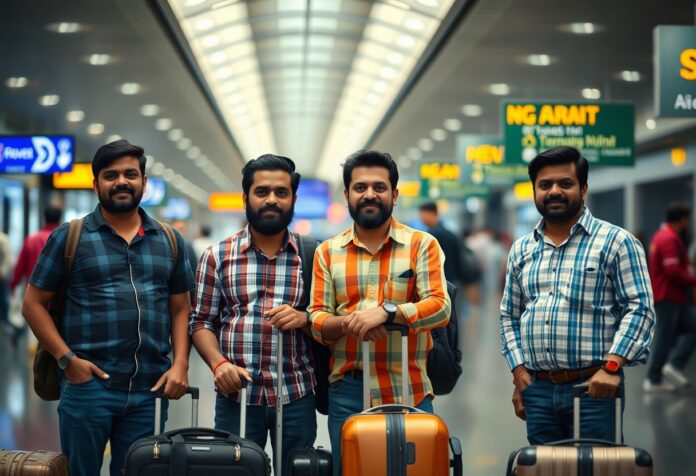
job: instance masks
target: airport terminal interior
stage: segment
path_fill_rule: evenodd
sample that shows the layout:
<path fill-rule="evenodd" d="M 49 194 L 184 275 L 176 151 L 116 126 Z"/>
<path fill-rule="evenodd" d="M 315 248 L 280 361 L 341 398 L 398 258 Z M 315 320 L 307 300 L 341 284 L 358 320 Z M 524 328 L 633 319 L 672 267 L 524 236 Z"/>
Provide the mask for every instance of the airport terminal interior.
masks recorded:
<path fill-rule="evenodd" d="M 123 138 L 146 149 L 148 188 L 141 204 L 151 216 L 178 225 L 185 239 L 193 242 L 208 228 L 210 244 L 226 238 L 246 225 L 240 172 L 246 162 L 268 152 L 290 157 L 302 176 L 291 230 L 325 240 L 353 225 L 345 203 L 341 164 L 352 153 L 363 148 L 390 153 L 399 167 L 399 197 L 393 213 L 400 222 L 424 231 L 418 208 L 423 202 L 436 201 L 442 223 L 471 250 L 480 274 L 460 287 L 457 306 L 463 372 L 451 394 L 435 397 L 433 406 L 462 445 L 465 476 L 504 475 L 510 451 L 527 445 L 525 425 L 512 411 L 512 375 L 501 353 L 499 314 L 510 244 L 532 231 L 539 220 L 526 165 L 540 151 L 563 144 L 578 147 L 590 164 L 586 205 L 594 216 L 623 228 L 639 239 L 647 252 L 671 202 L 689 205 L 694 226 L 696 152 L 696 6 L 689 0 L 6 0 L 0 18 L 0 229 L 9 238 L 8 275 L 0 277 L 0 292 L 7 293 L 7 319 L 0 332 L 0 449 L 60 451 L 57 402 L 42 401 L 33 391 L 31 366 L 37 343 L 20 314 L 25 282 L 9 290 L 8 282 L 25 238 L 41 228 L 46 207 L 60 207 L 65 222 L 86 215 L 97 206 L 90 163 L 99 146 Z M 696 358 L 683 369 L 692 386 L 669 392 L 644 391 L 646 365 L 631 366 L 625 373 L 624 443 L 649 451 L 657 476 L 696 475 Z M 215 392 L 211 370 L 192 348 L 188 379 L 201 390 L 199 426 L 213 427 Z M 189 425 L 190 403 L 187 397 L 171 404 L 167 430 Z M 317 446 L 330 447 L 326 416 L 318 415 Z M 101 475 L 107 475 L 110 452 L 107 447 Z M 690 246 L 689 258 L 696 259 L 696 245 Z"/>

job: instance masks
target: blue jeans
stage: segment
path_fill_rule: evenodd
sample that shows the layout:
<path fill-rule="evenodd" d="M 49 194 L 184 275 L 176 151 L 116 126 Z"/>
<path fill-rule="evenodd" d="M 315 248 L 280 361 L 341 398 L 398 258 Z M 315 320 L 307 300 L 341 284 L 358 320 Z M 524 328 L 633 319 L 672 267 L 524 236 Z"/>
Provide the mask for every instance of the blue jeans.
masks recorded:
<path fill-rule="evenodd" d="M 347 374 L 340 380 L 330 385 L 329 392 L 329 405 L 328 426 L 332 450 L 333 464 L 333 476 L 341 476 L 341 430 L 345 421 L 352 415 L 359 413 L 363 411 L 362 398 L 362 393 L 363 389 L 362 378 Z M 433 413 L 433 406 L 432 401 L 429 397 L 425 397 L 416 407 L 426 412 Z"/>
<path fill-rule="evenodd" d="M 283 460 L 282 475 L 289 475 L 289 454 L 293 449 L 313 446 L 316 437 L 317 429 L 315 403 L 315 398 L 312 393 L 304 397 L 289 403 L 283 406 L 283 435 L 282 446 Z M 256 406 L 248 405 L 247 410 L 247 421 L 245 437 L 257 443 L 261 448 L 265 448 L 268 433 L 270 432 L 272 446 L 275 450 L 276 407 L 272 406 Z M 239 435 L 240 423 L 240 403 L 224 397 L 218 394 L 216 401 L 215 418 L 215 428 Z M 278 463 L 274 460 L 274 466 Z"/>
<path fill-rule="evenodd" d="M 153 434 L 155 410 L 155 397 L 150 391 L 132 392 L 108 389 L 97 377 L 87 382 L 80 384 L 71 384 L 64 380 L 58 410 L 62 451 L 68 456 L 71 476 L 94 476 L 99 474 L 107 441 L 111 442 L 110 476 L 121 476 L 127 450 L 136 440 Z M 167 417 L 168 400 L 162 400 L 162 428 Z"/>
<path fill-rule="evenodd" d="M 532 378 L 533 382 L 522 392 L 522 398 L 525 408 L 527 432 L 527 437 L 531 445 L 538 445 L 560 440 L 573 438 L 573 386 L 581 382 L 574 382 L 563 384 L 556 384 L 549 381 Z M 580 438 L 594 438 L 615 441 L 615 400 L 591 398 L 586 394 L 581 397 L 580 408 Z M 622 402 L 622 419 L 625 406 L 625 398 Z M 623 380 L 619 388 L 623 390 Z"/>

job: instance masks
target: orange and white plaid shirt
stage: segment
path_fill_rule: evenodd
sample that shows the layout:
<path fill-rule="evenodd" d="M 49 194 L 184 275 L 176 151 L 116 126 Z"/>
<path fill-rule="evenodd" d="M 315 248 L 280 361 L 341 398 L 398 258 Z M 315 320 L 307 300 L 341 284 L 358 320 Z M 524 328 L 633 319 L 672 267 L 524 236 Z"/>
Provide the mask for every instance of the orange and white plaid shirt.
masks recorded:
<path fill-rule="evenodd" d="M 411 328 L 409 339 L 409 372 L 413 402 L 418 403 L 433 392 L 426 371 L 427 353 L 432 345 L 429 329 L 447 325 L 451 304 L 447 292 L 443 266 L 444 255 L 437 241 L 430 235 L 403 225 L 392 218 L 389 234 L 373 256 L 358 239 L 353 227 L 326 241 L 317 248 L 314 261 L 311 301 L 308 309 L 312 323 L 312 335 L 317 340 L 329 344 L 332 350 L 330 383 L 337 382 L 350 370 L 362 370 L 361 342 L 350 335 L 331 342 L 323 340 L 321 330 L 325 320 L 378 306 L 387 301 L 397 304 L 408 321 Z M 390 332 L 388 338 L 371 345 L 370 370 L 371 404 L 375 405 L 401 402 L 401 335 Z"/>

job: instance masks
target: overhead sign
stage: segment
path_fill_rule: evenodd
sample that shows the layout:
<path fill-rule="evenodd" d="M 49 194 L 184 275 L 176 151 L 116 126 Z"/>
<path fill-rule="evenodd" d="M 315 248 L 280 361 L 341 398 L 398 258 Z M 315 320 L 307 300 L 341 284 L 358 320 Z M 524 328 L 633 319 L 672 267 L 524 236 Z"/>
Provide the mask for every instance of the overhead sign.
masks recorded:
<path fill-rule="evenodd" d="M 79 164 L 74 164 L 72 170 L 69 172 L 53 174 L 53 187 L 56 189 L 93 189 L 93 176 L 91 164 L 85 163 L 77 163 Z"/>
<path fill-rule="evenodd" d="M 167 201 L 167 185 L 164 180 L 154 177 L 148 177 L 146 187 L 140 205 L 143 206 L 149 206 L 153 207 L 166 205 Z"/>
<path fill-rule="evenodd" d="M 654 29 L 653 37 L 654 41 L 654 92 L 656 115 L 660 117 L 696 117 L 696 26 L 659 26 Z"/>
<path fill-rule="evenodd" d="M 0 136 L 0 173 L 21 174 L 44 174 L 71 171 L 74 160 L 74 138 L 70 136 Z"/>
<path fill-rule="evenodd" d="M 491 195 L 491 189 L 488 185 L 472 184 L 467 184 L 457 181 L 429 180 L 421 179 L 420 196 L 426 198 L 433 200 L 442 199 L 447 199 L 458 200 L 470 197 L 481 197 L 486 198 Z"/>
<path fill-rule="evenodd" d="M 224 212 L 244 212 L 244 202 L 243 195 L 240 191 L 235 193 L 211 193 L 209 196 L 209 208 L 211 211 Z"/>
<path fill-rule="evenodd" d="M 420 179 L 443 180 L 458 180 L 460 176 L 460 169 L 459 165 L 451 163 L 443 163 L 438 162 L 434 163 L 425 163 L 420 166 Z"/>
<path fill-rule="evenodd" d="M 297 193 L 297 200 L 295 206 L 295 217 L 299 219 L 326 219 L 328 208 L 331 203 L 330 196 L 330 188 L 329 183 L 321 180 L 304 178 L 300 181 Z"/>
<path fill-rule="evenodd" d="M 561 146 L 569 146 L 580 150 L 591 164 L 599 166 L 633 166 L 635 146 L 634 137 L 634 125 L 635 113 L 633 104 L 602 103 L 532 102 L 503 102 L 502 109 L 505 154 L 505 164 L 527 164 L 539 153 L 548 149 Z"/>
<path fill-rule="evenodd" d="M 506 164 L 503 143 L 502 139 L 496 136 L 469 134 L 459 134 L 457 138 L 457 159 L 462 168 L 461 181 L 466 184 L 480 184 L 502 186 L 508 186 L 518 182 L 528 180 L 527 166 L 523 164 Z"/>

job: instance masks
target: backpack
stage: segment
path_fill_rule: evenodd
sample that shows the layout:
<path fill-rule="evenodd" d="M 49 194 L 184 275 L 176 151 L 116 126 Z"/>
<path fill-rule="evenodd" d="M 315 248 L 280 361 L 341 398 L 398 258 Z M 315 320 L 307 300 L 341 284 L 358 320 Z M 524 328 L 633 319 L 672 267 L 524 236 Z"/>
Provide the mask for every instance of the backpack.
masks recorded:
<path fill-rule="evenodd" d="M 481 280 L 482 274 L 481 266 L 475 254 L 465 243 L 461 243 L 460 247 L 461 253 L 461 278 L 462 284 L 466 285 L 475 283 Z"/>
<path fill-rule="evenodd" d="M 459 346 L 458 319 L 456 308 L 456 298 L 457 290 L 455 285 L 447 280 L 447 292 L 451 301 L 451 309 L 450 318 L 447 326 L 436 328 L 430 331 L 433 342 L 432 347 L 428 353 L 427 362 L 427 373 L 432 385 L 435 395 L 444 395 L 449 393 L 453 390 L 462 371 L 461 362 L 462 356 Z"/>
<path fill-rule="evenodd" d="M 58 366 L 55 358 L 39 343 L 34 357 L 33 368 L 33 385 L 36 394 L 43 400 L 52 401 L 60 399 L 60 387 Z M 61 287 L 49 304 L 49 313 L 53 319 L 56 329 L 60 332 L 62 317 L 62 311 L 65 301 L 69 278 L 79 242 L 84 221 L 84 218 L 72 220 L 69 225 L 64 251 L 64 274 L 65 278 Z M 178 260 L 178 248 L 175 235 L 171 226 L 155 220 L 163 230 L 172 249 L 174 262 Z"/>
<path fill-rule="evenodd" d="M 328 346 L 318 342 L 310 336 L 305 335 L 314 367 L 316 383 L 315 392 L 315 398 L 316 408 L 318 412 L 324 415 L 328 415 L 328 404 L 330 364 L 331 352 Z M 317 240 L 310 236 L 300 236 L 298 238 L 298 245 L 300 252 L 300 257 L 302 262 L 303 292 L 303 301 L 300 307 L 306 309 L 309 304 L 312 278 L 314 253 L 317 245 Z"/>

